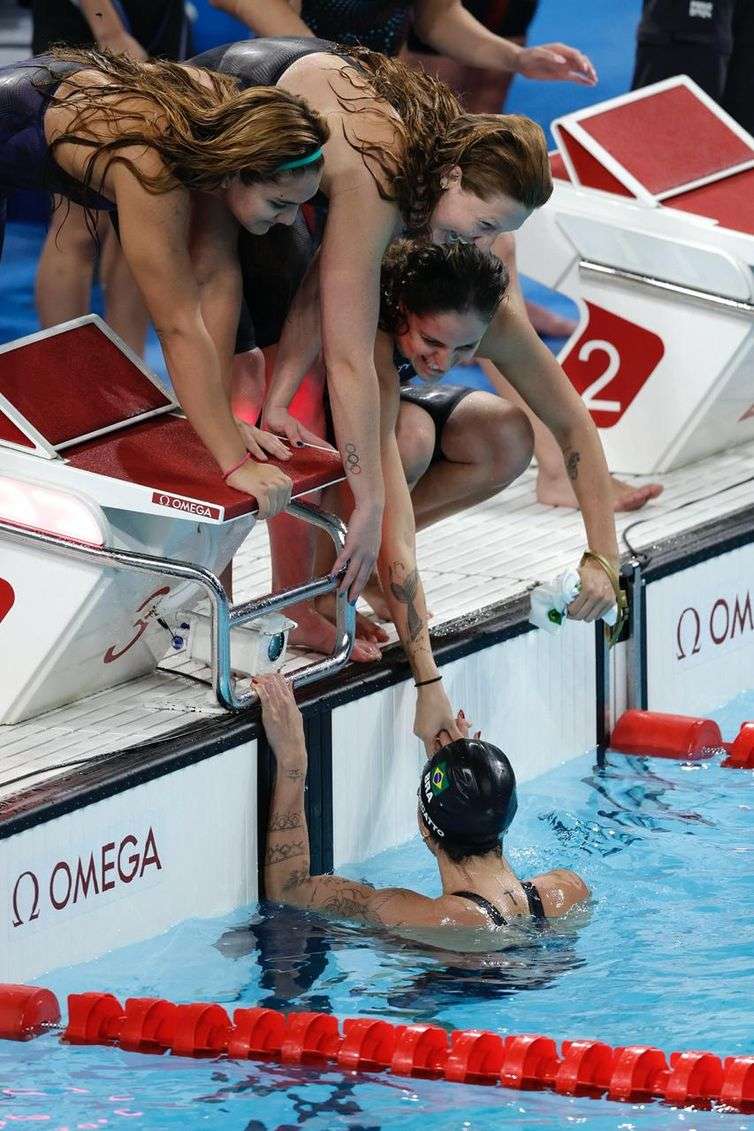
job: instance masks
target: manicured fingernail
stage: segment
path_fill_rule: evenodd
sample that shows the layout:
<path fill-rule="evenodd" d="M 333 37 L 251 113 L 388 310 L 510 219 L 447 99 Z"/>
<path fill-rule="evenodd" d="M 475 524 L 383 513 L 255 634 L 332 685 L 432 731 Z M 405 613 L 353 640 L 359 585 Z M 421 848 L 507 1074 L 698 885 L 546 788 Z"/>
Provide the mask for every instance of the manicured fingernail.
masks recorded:
<path fill-rule="evenodd" d="M 350 606 L 355 608 L 357 602 L 357 598 L 353 598 L 355 599 L 349 599 L 348 602 Z"/>
<path fill-rule="evenodd" d="M 304 446 L 305 446 L 303 441 L 298 440 L 296 441 L 295 442 L 295 446 L 300 448 Z"/>
<path fill-rule="evenodd" d="M 461 718 L 465 718 L 465 715 L 463 710 L 461 709 L 459 709 L 459 715 Z"/>

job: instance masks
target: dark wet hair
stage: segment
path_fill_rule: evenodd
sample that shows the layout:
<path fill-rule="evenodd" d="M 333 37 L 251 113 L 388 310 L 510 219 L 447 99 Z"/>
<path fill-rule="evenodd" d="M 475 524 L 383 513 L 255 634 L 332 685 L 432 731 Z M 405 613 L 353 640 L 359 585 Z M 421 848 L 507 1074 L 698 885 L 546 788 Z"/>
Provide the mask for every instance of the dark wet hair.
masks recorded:
<path fill-rule="evenodd" d="M 501 851 L 501 838 L 510 825 L 517 810 L 516 781 L 514 771 L 505 753 L 496 746 L 478 739 L 459 739 L 444 746 L 429 759 L 423 769 L 418 792 L 419 812 L 430 839 L 454 862 L 460 862 L 467 858 Z"/>
<path fill-rule="evenodd" d="M 476 312 L 487 322 L 491 321 L 507 290 L 509 278 L 505 265 L 495 257 L 482 252 L 472 244 L 433 245 L 404 239 L 395 241 L 388 247 L 382 262 L 379 327 L 391 333 L 405 329 L 405 310 L 418 315 L 445 312 Z"/>

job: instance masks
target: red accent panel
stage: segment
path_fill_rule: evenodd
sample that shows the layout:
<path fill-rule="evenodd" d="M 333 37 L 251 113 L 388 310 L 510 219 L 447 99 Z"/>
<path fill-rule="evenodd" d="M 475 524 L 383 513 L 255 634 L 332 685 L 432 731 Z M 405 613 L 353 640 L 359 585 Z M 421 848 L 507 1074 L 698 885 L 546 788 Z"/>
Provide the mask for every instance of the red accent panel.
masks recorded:
<path fill-rule="evenodd" d="M 86 324 L 16 348 L 0 354 L 0 391 L 17 409 L 53 446 L 133 418 L 146 412 L 168 405 L 170 401 L 121 351 L 95 324 Z"/>
<path fill-rule="evenodd" d="M 654 333 L 588 301 L 589 321 L 560 362 L 575 388 L 582 395 L 596 425 L 602 428 L 611 428 L 619 422 L 654 371 L 664 354 L 663 340 Z"/>
<path fill-rule="evenodd" d="M 687 87 L 680 86 L 655 93 L 647 93 L 644 97 L 580 120 L 579 125 L 652 194 L 658 194 L 733 167 L 754 158 L 754 149 L 735 133 Z"/>
<path fill-rule="evenodd" d="M 563 129 L 562 133 L 563 143 L 573 163 L 580 185 L 635 199 L 634 194 L 627 188 L 596 159 L 589 151 L 567 132 Z"/>
<path fill-rule="evenodd" d="M 26 447 L 34 449 L 35 445 L 17 426 L 5 413 L 0 412 L 0 441 L 6 441 Z"/>
<path fill-rule="evenodd" d="M 256 500 L 226 485 L 213 458 L 185 418 L 167 415 L 130 426 L 122 431 L 87 441 L 65 451 L 66 458 L 73 466 L 115 479 L 142 485 L 154 490 L 199 500 L 225 508 L 226 518 L 233 518 L 256 511 Z M 291 461 L 269 461 L 280 468 L 294 481 L 293 496 L 298 496 L 343 478 L 342 464 L 337 454 L 308 448 L 293 450 Z"/>
<path fill-rule="evenodd" d="M 569 181 L 571 180 L 569 173 L 562 155 L 558 152 L 550 152 L 549 156 L 551 172 L 553 178 L 558 180 Z"/>
<path fill-rule="evenodd" d="M 725 228 L 754 235 L 754 170 L 747 170 L 702 187 L 681 194 L 665 202 L 668 207 L 712 218 Z"/>
<path fill-rule="evenodd" d="M 7 580 L 0 578 L 0 623 L 4 620 L 8 613 L 15 603 L 15 593 L 13 588 Z"/>

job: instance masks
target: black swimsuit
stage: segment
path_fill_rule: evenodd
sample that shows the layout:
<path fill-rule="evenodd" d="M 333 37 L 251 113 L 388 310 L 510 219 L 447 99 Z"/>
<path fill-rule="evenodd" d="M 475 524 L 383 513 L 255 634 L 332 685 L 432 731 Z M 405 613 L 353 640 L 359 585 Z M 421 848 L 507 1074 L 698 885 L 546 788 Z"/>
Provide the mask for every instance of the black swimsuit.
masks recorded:
<path fill-rule="evenodd" d="M 345 44 L 359 44 L 379 53 L 391 56 L 398 55 L 407 38 L 412 22 L 414 3 L 403 0 L 302 0 L 301 17 L 315 35 Z"/>
<path fill-rule="evenodd" d="M 417 385 L 412 383 L 417 375 L 412 365 L 394 348 L 393 360 L 398 373 L 400 385 L 400 399 L 405 402 L 415 404 L 429 414 L 435 427 L 435 443 L 431 462 L 435 463 L 445 457 L 442 448 L 442 435 L 449 418 L 460 402 L 475 389 L 471 387 L 442 382 L 429 382 L 421 379 Z"/>
<path fill-rule="evenodd" d="M 468 891 L 453 892 L 454 896 L 464 898 L 472 902 L 485 912 L 494 926 L 499 927 L 508 925 L 509 921 L 505 918 L 497 907 L 484 897 L 477 893 Z M 530 914 L 535 923 L 541 924 L 546 920 L 546 916 L 539 892 L 532 881 L 524 881 L 521 885 L 526 895 Z"/>
<path fill-rule="evenodd" d="M 44 115 L 60 82 L 82 68 L 80 64 L 60 61 L 45 55 L 0 68 L 0 252 L 2 247 L 6 195 L 16 189 L 34 189 L 60 195 L 93 209 L 113 211 L 114 204 L 96 193 L 89 191 L 60 167 L 52 156 L 44 132 Z"/>

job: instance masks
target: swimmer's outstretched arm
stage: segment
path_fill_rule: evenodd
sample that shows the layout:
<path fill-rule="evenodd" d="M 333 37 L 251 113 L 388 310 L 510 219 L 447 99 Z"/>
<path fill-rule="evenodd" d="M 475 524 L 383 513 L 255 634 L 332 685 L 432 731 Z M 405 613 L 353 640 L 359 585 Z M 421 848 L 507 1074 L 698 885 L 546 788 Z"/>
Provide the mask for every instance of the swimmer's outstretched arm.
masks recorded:
<path fill-rule="evenodd" d="M 454 712 L 440 679 L 430 640 L 425 595 L 417 565 L 414 511 L 396 439 L 396 428 L 400 404 L 398 374 L 394 365 L 392 340 L 388 334 L 379 331 L 375 347 L 375 360 L 380 386 L 381 453 L 386 505 L 383 518 L 382 538 L 378 560 L 378 572 L 391 615 L 411 668 L 415 683 L 425 685 L 418 688 L 414 732 L 424 743 L 429 755 L 433 752 L 434 739 L 443 730 L 452 738 L 463 737 L 457 727 Z"/>
<path fill-rule="evenodd" d="M 489 359 L 505 376 L 540 420 L 551 430 L 561 448 L 566 469 L 578 501 L 586 530 L 588 549 L 605 557 L 617 567 L 619 557 L 610 477 L 598 432 L 583 402 L 555 358 L 538 337 L 517 298 L 511 294 L 511 299 L 499 308 L 478 349 L 478 357 Z M 588 561 L 580 569 L 582 589 L 580 595 L 569 608 L 569 615 L 575 619 L 596 620 L 614 604 L 615 594 L 606 573 L 600 565 Z"/>
<path fill-rule="evenodd" d="M 268 386 L 262 413 L 262 427 L 278 435 L 285 435 L 293 443 L 299 440 L 320 445 L 323 439 L 311 433 L 289 411 L 290 403 L 306 375 L 321 357 L 322 344 L 319 281 L 319 251 L 317 251 L 300 284 L 289 309 L 276 353 L 274 370 Z"/>
<path fill-rule="evenodd" d="M 225 376 L 219 354 L 224 350 L 220 338 L 228 339 L 230 320 L 224 332 L 219 323 L 210 330 L 204 318 L 217 308 L 211 293 L 223 275 L 222 263 L 216 262 L 217 274 L 202 287 L 189 252 L 191 203 L 188 192 L 180 187 L 159 195 L 146 191 L 125 165 L 115 165 L 109 175 L 118 211 L 121 243 L 127 261 L 160 338 L 175 393 L 192 426 L 218 464 L 218 473 L 242 464 L 227 480 L 232 488 L 255 495 L 260 503 L 259 517 L 266 518 L 282 509 L 290 500 L 291 480 L 277 468 L 252 461 L 242 462 L 247 448 L 232 414 Z M 150 175 L 162 171 L 156 155 L 139 153 L 136 159 L 141 170 Z M 219 243 L 237 238 L 237 230 L 218 220 L 210 233 Z M 223 296 L 240 305 L 240 281 L 229 263 L 229 285 Z M 230 358 L 230 347 L 225 345 L 226 358 Z"/>
<path fill-rule="evenodd" d="M 519 73 L 532 79 L 570 81 L 589 86 L 594 85 L 597 79 L 593 65 L 583 53 L 562 43 L 554 43 L 533 47 L 522 47 L 493 33 L 475 18 L 460 0 L 417 0 L 415 7 L 415 26 L 420 37 L 437 51 L 459 63 L 496 72 Z"/>
<path fill-rule="evenodd" d="M 268 899 L 303 908 L 315 909 L 336 917 L 377 924 L 396 930 L 459 924 L 458 913 L 463 917 L 464 909 L 449 912 L 442 900 L 434 900 L 407 889 L 374 889 L 370 885 L 331 875 L 311 876 L 308 832 L 304 804 L 307 758 L 302 719 L 289 684 L 281 675 L 254 677 L 253 685 L 260 697 L 265 732 L 276 757 L 277 769 L 270 807 L 264 873 L 265 894 Z M 477 918 L 472 908 L 472 923 Z"/>

